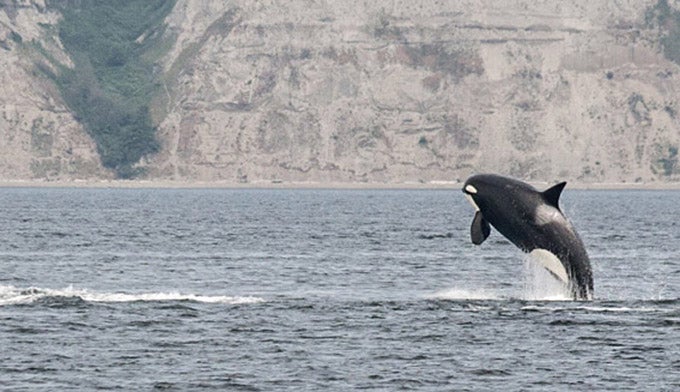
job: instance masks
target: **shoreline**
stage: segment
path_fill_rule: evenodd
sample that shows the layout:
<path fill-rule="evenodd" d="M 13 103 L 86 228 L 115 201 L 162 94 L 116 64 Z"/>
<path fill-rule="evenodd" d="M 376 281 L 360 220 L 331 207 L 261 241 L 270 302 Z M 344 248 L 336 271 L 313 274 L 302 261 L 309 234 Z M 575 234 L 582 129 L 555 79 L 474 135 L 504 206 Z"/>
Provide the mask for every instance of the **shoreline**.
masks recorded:
<path fill-rule="evenodd" d="M 409 182 L 397 183 L 331 182 L 275 181 L 261 181 L 244 183 L 223 181 L 184 181 L 162 180 L 69 180 L 0 180 L 0 188 L 101 188 L 124 189 L 336 189 L 340 190 L 365 189 L 389 190 L 408 189 L 450 189 L 457 190 L 461 188 L 463 183 L 454 181 Z M 670 183 L 655 182 L 651 183 L 590 183 L 568 182 L 567 189 L 578 190 L 680 190 L 680 182 Z M 546 189 L 554 184 L 546 182 L 530 182 L 539 190 Z"/>

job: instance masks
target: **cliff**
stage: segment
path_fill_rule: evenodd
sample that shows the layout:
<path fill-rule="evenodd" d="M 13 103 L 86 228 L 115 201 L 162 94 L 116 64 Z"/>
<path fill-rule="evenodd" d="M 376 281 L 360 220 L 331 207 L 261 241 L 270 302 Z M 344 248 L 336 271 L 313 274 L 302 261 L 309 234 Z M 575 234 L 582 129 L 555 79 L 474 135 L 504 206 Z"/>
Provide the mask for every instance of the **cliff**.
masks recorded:
<path fill-rule="evenodd" d="M 669 59 L 669 48 L 663 44 L 673 20 L 649 18 L 663 1 L 544 1 L 536 4 L 519 1 L 329 1 L 225 1 L 179 0 L 164 21 L 165 51 L 157 63 L 157 91 L 149 106 L 161 148 L 138 163 L 149 179 L 240 182 L 281 181 L 398 183 L 463 180 L 473 172 L 498 172 L 529 180 L 574 180 L 582 182 L 670 182 L 680 180 L 677 152 L 680 145 L 680 67 Z M 95 178 L 115 175 L 98 163 L 96 147 L 81 124 L 68 110 L 59 92 L 36 66 L 46 51 L 64 65 L 70 61 L 55 32 L 60 12 L 38 1 L 6 2 L 0 10 L 0 76 L 6 89 L 0 95 L 0 131 L 2 135 L 0 172 L 4 178 Z"/>
<path fill-rule="evenodd" d="M 95 146 L 63 101 L 56 86 L 40 72 L 39 68 L 45 56 L 51 56 L 68 65 L 69 61 L 55 35 L 54 28 L 61 15 L 49 10 L 44 1 L 28 0 L 0 1 L 0 102 L 0 179 L 86 179 L 109 178 L 113 176 L 102 168 Z"/>

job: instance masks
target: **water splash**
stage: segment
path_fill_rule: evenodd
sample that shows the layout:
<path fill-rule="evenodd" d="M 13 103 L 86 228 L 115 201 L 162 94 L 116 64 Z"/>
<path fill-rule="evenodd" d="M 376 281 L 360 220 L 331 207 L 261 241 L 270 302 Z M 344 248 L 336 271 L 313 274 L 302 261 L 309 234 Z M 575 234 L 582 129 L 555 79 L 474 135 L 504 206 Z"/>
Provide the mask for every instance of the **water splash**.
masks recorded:
<path fill-rule="evenodd" d="M 499 300 L 504 299 L 502 296 L 494 292 L 481 289 L 476 290 L 472 290 L 457 288 L 451 288 L 447 289 L 441 290 L 427 296 L 427 299 L 460 301 L 471 300 Z"/>
<path fill-rule="evenodd" d="M 265 302 L 262 298 L 250 296 L 216 296 L 193 294 L 187 294 L 176 292 L 127 293 L 113 292 L 97 292 L 84 289 L 76 289 L 71 286 L 63 289 L 47 289 L 31 287 L 22 289 L 11 286 L 0 286 L 0 306 L 6 305 L 29 304 L 43 299 L 54 298 L 74 298 L 93 303 L 149 302 L 185 301 L 215 304 L 251 304 Z"/>
<path fill-rule="evenodd" d="M 524 258 L 524 267 L 522 277 L 522 284 L 516 286 L 510 290 L 498 288 L 497 290 L 481 289 L 482 288 L 472 289 L 456 287 L 441 290 L 426 296 L 427 299 L 463 301 L 468 300 L 486 300 L 490 301 L 501 300 L 544 301 L 572 301 L 573 299 L 569 289 L 564 283 L 559 280 L 543 267 L 537 256 L 527 255 Z"/>
<path fill-rule="evenodd" d="M 521 299 L 532 301 L 571 301 L 572 297 L 568 287 L 562 282 L 557 279 L 540 264 L 540 262 L 528 254 L 524 259 L 524 276 L 523 289 L 521 295 Z"/>

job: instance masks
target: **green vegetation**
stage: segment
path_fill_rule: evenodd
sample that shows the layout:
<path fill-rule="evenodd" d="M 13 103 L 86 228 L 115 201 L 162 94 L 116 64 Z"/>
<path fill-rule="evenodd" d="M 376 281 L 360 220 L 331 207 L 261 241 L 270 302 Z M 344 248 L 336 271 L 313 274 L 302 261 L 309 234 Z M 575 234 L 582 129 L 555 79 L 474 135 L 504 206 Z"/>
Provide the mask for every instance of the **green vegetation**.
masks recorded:
<path fill-rule="evenodd" d="M 64 16 L 59 25 L 59 37 L 74 63 L 74 68 L 60 67 L 59 75 L 53 76 L 71 110 L 86 127 L 96 143 L 103 165 L 114 170 L 120 178 L 131 178 L 142 174 L 142 169 L 133 167 L 145 155 L 157 152 L 159 147 L 149 109 L 149 104 L 158 87 L 155 63 L 164 53 L 157 48 L 168 48 L 163 39 L 164 19 L 175 5 L 175 0 L 73 0 L 54 2 Z"/>
<path fill-rule="evenodd" d="M 680 65 L 680 11 L 673 9 L 669 4 L 667 0 L 658 0 L 657 4 L 647 9 L 645 19 L 647 26 L 651 27 L 655 27 L 659 29 L 659 40 L 666 58 Z"/>
<path fill-rule="evenodd" d="M 10 36 L 11 39 L 15 42 L 21 44 L 23 41 L 23 39 L 21 35 L 14 31 L 11 31 Z"/>
<path fill-rule="evenodd" d="M 657 145 L 657 152 L 660 158 L 656 160 L 656 165 L 652 167 L 653 171 L 658 174 L 669 177 L 679 172 L 680 167 L 678 165 L 678 147 L 671 145 Z"/>

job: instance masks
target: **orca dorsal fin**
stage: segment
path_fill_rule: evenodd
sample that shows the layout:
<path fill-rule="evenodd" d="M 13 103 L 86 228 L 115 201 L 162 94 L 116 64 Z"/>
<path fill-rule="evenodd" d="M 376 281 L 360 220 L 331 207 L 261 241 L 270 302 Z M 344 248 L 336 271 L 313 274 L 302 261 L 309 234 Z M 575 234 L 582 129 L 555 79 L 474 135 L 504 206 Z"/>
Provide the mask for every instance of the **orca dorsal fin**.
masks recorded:
<path fill-rule="evenodd" d="M 543 197 L 546 202 L 550 205 L 558 209 L 559 211 L 559 199 L 562 192 L 567 183 L 566 181 L 557 184 L 542 192 Z"/>

